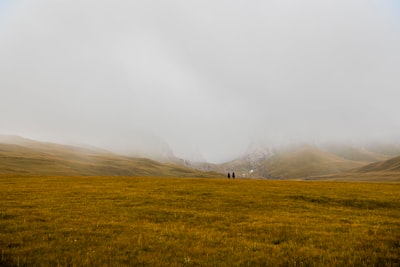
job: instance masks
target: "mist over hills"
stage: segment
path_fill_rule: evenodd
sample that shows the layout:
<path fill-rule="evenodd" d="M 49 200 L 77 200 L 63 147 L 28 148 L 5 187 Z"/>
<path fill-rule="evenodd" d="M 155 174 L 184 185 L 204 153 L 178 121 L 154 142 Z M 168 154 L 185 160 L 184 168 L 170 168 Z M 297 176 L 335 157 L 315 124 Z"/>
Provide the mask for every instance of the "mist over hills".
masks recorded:
<path fill-rule="evenodd" d="M 391 156 L 387 154 L 378 153 L 371 151 L 363 147 L 358 147 L 349 145 L 339 144 L 330 144 L 321 147 L 322 150 L 337 156 L 341 158 L 354 161 L 365 162 L 373 162 L 382 161 L 387 159 Z"/>
<path fill-rule="evenodd" d="M 130 157 L 113 153 L 103 149 L 63 145 L 36 141 L 16 136 L 0 136 L 0 174 L 5 175 L 56 175 L 65 176 L 78 175 L 101 176 L 163 176 L 186 177 L 190 176 L 203 177 L 216 177 L 221 176 L 215 173 L 207 173 L 199 171 L 176 164 L 170 163 L 162 163 L 146 158 Z"/>
<path fill-rule="evenodd" d="M 245 155 L 239 158 L 216 166 L 214 170 L 225 172 L 235 171 L 239 175 L 243 177 L 263 178 L 272 179 L 291 179 L 296 178 L 307 179 L 311 177 L 332 174 L 338 174 L 346 172 L 350 172 L 371 163 L 384 161 L 389 159 L 396 155 L 400 155 L 400 146 L 396 143 L 380 143 L 372 142 L 367 145 L 363 143 L 355 144 L 330 143 L 318 144 L 303 144 L 272 147 L 251 144 Z"/>
<path fill-rule="evenodd" d="M 152 154 L 157 160 L 146 158 L 146 154 L 135 153 L 141 157 L 129 156 L 111 152 L 105 149 L 87 146 L 74 146 L 36 141 L 16 136 L 8 136 L 0 135 L 0 174 L 5 175 L 17 174 L 22 175 L 61 175 L 132 176 L 147 176 L 186 177 L 190 176 L 203 177 L 223 177 L 228 172 L 235 172 L 238 178 L 289 179 L 327 179 L 326 175 L 363 174 L 373 173 L 377 177 L 377 173 L 391 173 L 391 177 L 400 177 L 400 146 L 396 144 L 380 143 L 371 143 L 367 145 L 343 144 L 304 144 L 285 146 L 268 146 L 252 143 L 241 157 L 221 164 L 216 164 L 194 159 L 186 159 L 175 157 L 172 151 L 166 154 L 161 150 L 160 155 Z"/>
<path fill-rule="evenodd" d="M 171 149 L 176 157 L 198 162 L 203 160 L 196 153 L 196 146 L 207 161 L 217 163 L 240 158 L 251 140 L 260 139 L 274 145 L 282 142 L 315 139 L 348 139 L 400 137 L 399 105 L 400 93 L 400 29 L 398 0 L 259 1 L 250 4 L 243 1 L 151 1 L 101 0 L 63 1 L 43 0 L 1 0 L 0 5 L 0 111 L 1 132 L 59 143 L 83 143 L 104 148 L 122 155 L 152 157 L 156 154 L 171 157 Z"/>

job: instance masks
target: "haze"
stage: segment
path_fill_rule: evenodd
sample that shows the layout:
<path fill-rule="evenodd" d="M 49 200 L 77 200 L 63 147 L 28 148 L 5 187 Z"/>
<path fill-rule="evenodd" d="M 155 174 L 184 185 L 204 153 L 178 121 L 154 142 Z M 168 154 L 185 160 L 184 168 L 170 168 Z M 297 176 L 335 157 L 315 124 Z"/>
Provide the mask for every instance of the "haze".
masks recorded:
<path fill-rule="evenodd" d="M 275 143 L 323 140 L 351 140 L 389 138 L 400 140 L 400 4 L 395 0 L 340 0 L 204 1 L 111 1 L 97 0 L 63 1 L 41 0 L 20 1 L 2 0 L 0 4 L 0 134 L 16 134 L 35 139 L 67 143 L 82 143 L 111 149 L 128 151 L 150 146 L 169 146 L 177 157 L 202 157 L 211 162 L 220 162 L 242 154 L 251 142 Z"/>

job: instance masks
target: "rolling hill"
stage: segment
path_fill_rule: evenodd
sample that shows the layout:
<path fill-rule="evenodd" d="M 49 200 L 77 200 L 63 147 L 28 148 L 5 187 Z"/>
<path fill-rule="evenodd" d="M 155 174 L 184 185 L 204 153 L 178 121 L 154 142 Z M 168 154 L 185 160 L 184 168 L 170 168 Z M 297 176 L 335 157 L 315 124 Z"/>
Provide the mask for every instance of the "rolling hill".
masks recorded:
<path fill-rule="evenodd" d="M 306 178 L 312 176 L 325 174 L 338 173 L 346 171 L 364 165 L 364 163 L 357 161 L 348 160 L 326 152 L 315 147 L 306 145 L 293 150 L 275 155 L 266 161 L 267 170 L 270 175 L 274 177 L 295 178 Z"/>
<path fill-rule="evenodd" d="M 263 157 L 260 156 L 256 159 L 248 156 L 220 165 L 220 170 L 229 171 L 236 171 L 240 176 L 253 177 L 258 177 L 274 179 L 302 178 L 306 178 L 311 176 L 338 173 L 360 167 L 366 164 L 364 162 L 346 159 L 320 149 L 314 146 L 306 145 L 295 147 L 279 150 L 275 150 L 272 154 L 269 150 L 268 154 Z"/>
<path fill-rule="evenodd" d="M 173 162 L 159 162 L 150 159 L 118 155 L 102 149 L 90 147 L 72 146 L 36 141 L 15 136 L 0 136 L 0 175 L 18 175 L 99 176 L 154 176 L 177 177 L 222 177 L 228 172 L 235 172 L 237 177 L 277 179 L 325 179 L 378 180 L 382 177 L 387 180 L 399 180 L 400 172 L 400 157 L 389 158 L 389 154 L 397 152 L 396 147 L 387 146 L 380 148 L 375 145 L 373 152 L 366 148 L 361 148 L 345 145 L 317 146 L 307 145 L 282 148 L 258 147 L 242 157 L 222 164 L 214 164 L 202 162 L 192 162 L 182 159 L 177 159 Z"/>
<path fill-rule="evenodd" d="M 155 176 L 186 177 L 190 176 L 203 177 L 214 177 L 219 175 L 215 173 L 207 173 L 174 164 L 161 163 L 150 159 L 129 157 L 113 154 L 104 150 L 92 148 L 86 148 L 49 143 L 39 142 L 19 137 L 9 136 L 2 136 L 0 139 L 0 174 L 5 175 L 50 175 L 69 176 L 73 175 L 106 176 Z"/>
<path fill-rule="evenodd" d="M 345 172 L 333 173 L 322 175 L 317 175 L 308 179 L 315 180 L 342 181 L 357 181 L 380 182 L 400 182 L 400 156 L 399 156 L 382 161 L 367 164 L 357 168 L 349 170 Z"/>
<path fill-rule="evenodd" d="M 358 169 L 354 172 L 359 172 L 363 173 L 370 172 L 399 172 L 399 176 L 400 174 L 400 156 L 393 158 L 383 161 L 369 164 Z"/>

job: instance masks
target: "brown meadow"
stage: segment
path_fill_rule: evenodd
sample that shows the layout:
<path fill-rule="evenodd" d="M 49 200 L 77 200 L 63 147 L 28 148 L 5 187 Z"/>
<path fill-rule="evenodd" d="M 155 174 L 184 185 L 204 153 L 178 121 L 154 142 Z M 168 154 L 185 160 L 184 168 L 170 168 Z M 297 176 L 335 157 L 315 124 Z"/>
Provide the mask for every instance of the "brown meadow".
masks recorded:
<path fill-rule="evenodd" d="M 323 182 L 208 179 L 204 178 L 110 177 L 24 177 L 2 176 L 0 180 L 0 266 L 7 266 L 400 266 L 400 184 L 378 183 Z"/>

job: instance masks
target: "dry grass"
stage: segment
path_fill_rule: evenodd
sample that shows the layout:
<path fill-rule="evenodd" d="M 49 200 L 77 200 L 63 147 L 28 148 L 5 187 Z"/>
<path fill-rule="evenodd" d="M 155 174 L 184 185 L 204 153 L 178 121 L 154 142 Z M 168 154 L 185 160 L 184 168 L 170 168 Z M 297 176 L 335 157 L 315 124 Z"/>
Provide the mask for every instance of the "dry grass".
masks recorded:
<path fill-rule="evenodd" d="M 400 156 L 394 158 L 392 158 L 385 161 L 377 162 L 369 164 L 358 169 L 358 172 L 376 172 L 380 171 L 389 172 L 400 172 Z"/>
<path fill-rule="evenodd" d="M 308 180 L 332 181 L 336 181 L 359 182 L 369 182 L 384 183 L 382 182 L 391 183 L 400 183 L 400 172 L 380 171 L 376 172 L 367 172 L 363 173 L 357 172 L 351 172 L 347 173 L 335 174 L 321 176 L 317 176 L 308 178 Z"/>
<path fill-rule="evenodd" d="M 199 177 L 206 176 L 221 177 L 221 174 L 213 173 L 206 173 L 175 164 L 161 163 L 150 159 L 122 156 L 100 151 L 85 150 L 80 148 L 53 144 L 45 144 L 38 142 L 32 141 L 30 147 L 10 144 L 0 144 L 0 175 L 4 175 L 65 176 L 77 176 L 81 175 L 96 176 L 158 176 L 181 177 Z"/>
<path fill-rule="evenodd" d="M 309 145 L 301 146 L 278 151 L 272 156 L 262 160 L 255 161 L 248 158 L 242 158 L 219 165 L 216 169 L 225 172 L 235 170 L 238 175 L 244 174 L 245 176 L 256 177 L 265 177 L 277 179 L 303 179 L 308 177 L 342 173 L 342 172 L 361 167 L 370 162 L 364 162 L 347 159 Z M 253 169 L 252 175 L 248 172 Z"/>
<path fill-rule="evenodd" d="M 400 184 L 273 181 L 210 179 L 184 179 L 109 177 L 0 177 L 0 266 L 7 266 L 333 266 L 400 266 Z"/>
<path fill-rule="evenodd" d="M 365 163 L 361 162 L 344 159 L 330 153 L 323 151 L 311 146 L 303 146 L 291 151 L 278 154 L 267 160 L 267 168 L 272 176 L 279 176 L 283 178 L 303 178 L 320 175 L 331 174 L 336 174 L 365 165 Z"/>

